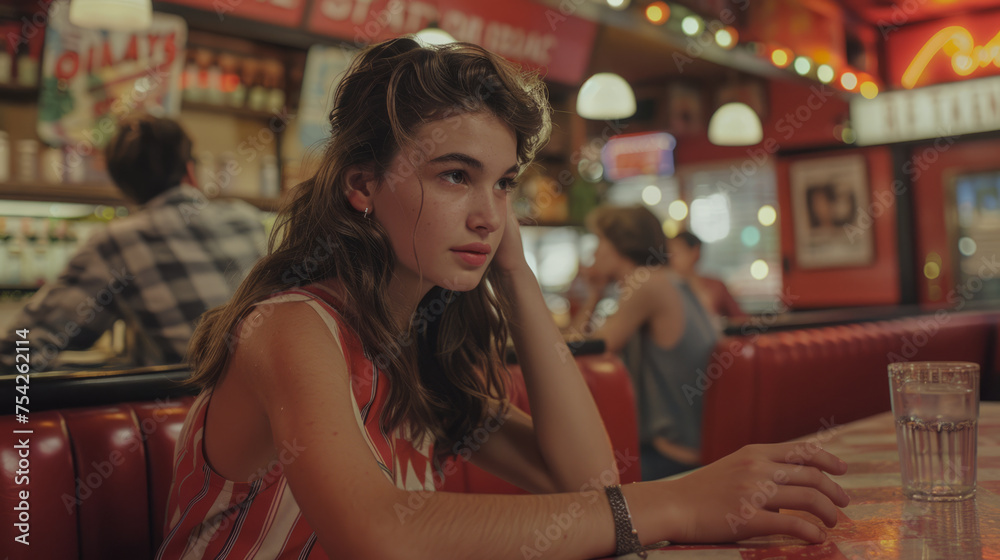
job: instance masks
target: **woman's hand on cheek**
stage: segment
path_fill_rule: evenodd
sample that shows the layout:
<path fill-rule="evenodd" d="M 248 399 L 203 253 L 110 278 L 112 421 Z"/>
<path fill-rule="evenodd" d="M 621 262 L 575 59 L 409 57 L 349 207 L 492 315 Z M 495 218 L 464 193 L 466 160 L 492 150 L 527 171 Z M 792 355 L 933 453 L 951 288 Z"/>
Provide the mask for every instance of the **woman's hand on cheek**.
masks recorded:
<path fill-rule="evenodd" d="M 504 232 L 495 254 L 494 260 L 502 272 L 509 273 L 516 271 L 521 267 L 527 267 L 518 219 L 511 205 L 512 197 L 508 197 L 506 207 L 506 219 Z"/>
<path fill-rule="evenodd" d="M 595 267 L 580 267 L 579 274 L 587 287 L 588 294 L 593 297 L 601 297 L 608 286 L 613 280 L 612 278 Z"/>

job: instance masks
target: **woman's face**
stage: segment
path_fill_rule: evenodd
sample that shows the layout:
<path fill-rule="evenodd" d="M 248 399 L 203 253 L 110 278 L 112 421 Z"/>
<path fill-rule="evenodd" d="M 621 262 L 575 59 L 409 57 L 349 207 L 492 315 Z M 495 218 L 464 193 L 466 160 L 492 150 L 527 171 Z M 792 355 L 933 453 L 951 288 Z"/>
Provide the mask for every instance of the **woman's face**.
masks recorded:
<path fill-rule="evenodd" d="M 487 113 L 467 113 L 424 124 L 416 133 L 416 147 L 400 149 L 372 199 L 374 217 L 387 231 L 397 258 L 396 279 L 416 287 L 422 274 L 424 291 L 434 285 L 457 291 L 470 291 L 478 285 L 495 254 L 503 233 L 508 210 L 507 197 L 517 173 L 516 140 L 514 132 L 497 118 Z"/>
<path fill-rule="evenodd" d="M 595 250 L 593 264 L 591 268 L 595 274 L 608 278 L 616 279 L 619 274 L 619 268 L 623 261 L 627 260 L 614 246 L 605 236 L 598 233 L 598 244 Z"/>
<path fill-rule="evenodd" d="M 691 247 L 684 241 L 680 239 L 671 239 L 668 241 L 669 255 L 669 263 L 672 268 L 682 274 L 693 273 L 698 259 L 698 250 Z"/>

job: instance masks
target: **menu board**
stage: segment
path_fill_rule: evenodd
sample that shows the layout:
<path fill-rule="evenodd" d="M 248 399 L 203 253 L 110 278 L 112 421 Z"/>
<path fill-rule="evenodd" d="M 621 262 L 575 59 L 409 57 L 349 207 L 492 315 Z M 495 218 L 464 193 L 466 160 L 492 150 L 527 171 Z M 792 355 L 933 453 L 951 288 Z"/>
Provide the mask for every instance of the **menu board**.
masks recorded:
<path fill-rule="evenodd" d="M 181 96 L 180 84 L 187 33 L 186 22 L 180 17 L 154 13 L 151 29 L 135 32 L 83 29 L 70 24 L 68 18 L 69 0 L 57 0 L 50 6 L 48 27 L 45 38 L 39 106 L 38 134 L 43 141 L 54 146 L 86 143 L 101 149 L 114 132 L 118 122 L 131 114 L 146 112 L 160 116 L 179 115 Z"/>

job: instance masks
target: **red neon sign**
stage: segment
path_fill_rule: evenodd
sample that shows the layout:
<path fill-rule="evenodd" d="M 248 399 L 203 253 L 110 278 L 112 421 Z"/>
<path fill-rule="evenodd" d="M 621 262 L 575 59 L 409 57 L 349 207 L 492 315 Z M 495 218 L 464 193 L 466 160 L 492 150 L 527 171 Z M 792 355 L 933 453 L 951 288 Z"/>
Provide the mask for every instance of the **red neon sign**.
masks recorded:
<path fill-rule="evenodd" d="M 949 82 L 1000 74 L 1000 12 L 971 18 L 964 17 L 900 28 L 887 36 L 889 57 L 888 66 L 890 77 L 895 84 L 908 89 L 944 82 Z"/>
<path fill-rule="evenodd" d="M 939 31 L 923 46 L 904 73 L 901 80 L 903 87 L 913 88 L 935 55 L 941 54 L 950 55 L 951 66 L 956 74 L 961 77 L 969 76 L 979 68 L 986 68 L 991 64 L 1000 69 L 1000 32 L 983 46 L 976 46 L 972 35 L 965 27 L 951 26 Z"/>

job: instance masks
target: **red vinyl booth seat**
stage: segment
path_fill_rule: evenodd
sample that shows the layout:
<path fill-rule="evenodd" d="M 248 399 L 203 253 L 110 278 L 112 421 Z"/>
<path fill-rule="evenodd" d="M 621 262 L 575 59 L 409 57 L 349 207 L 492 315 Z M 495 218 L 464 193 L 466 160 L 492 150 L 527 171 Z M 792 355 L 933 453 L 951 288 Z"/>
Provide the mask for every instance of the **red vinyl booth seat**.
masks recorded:
<path fill-rule="evenodd" d="M 0 532 L 5 556 L 46 560 L 67 560 L 152 559 L 161 540 L 167 496 L 171 482 L 173 450 L 193 397 L 175 399 L 30 413 L 30 424 L 17 424 L 13 415 L 0 416 L 0 433 L 8 434 L 0 445 L 0 463 L 3 483 L 0 487 Z M 620 359 L 608 356 L 587 356 L 576 358 L 595 399 L 619 457 L 638 457 L 638 446 L 634 400 L 628 375 Z M 441 490 L 482 493 L 521 492 L 517 488 L 462 461 L 455 462 L 454 473 L 446 478 Z M 28 439 L 29 465 L 27 487 L 18 480 L 18 443 L 13 430 L 32 429 L 33 433 L 19 436 Z M 18 492 L 28 488 L 29 548 L 16 543 L 20 499 Z M 527 410 L 527 401 L 519 369 L 514 366 L 512 403 Z M 641 467 L 636 459 L 620 465 L 622 482 L 639 481 Z"/>
<path fill-rule="evenodd" d="M 968 361 L 980 364 L 984 388 L 993 384 L 995 327 L 996 317 L 989 314 L 942 312 L 936 315 L 868 323 L 862 323 L 726 338 L 718 344 L 702 385 L 704 399 L 701 455 L 703 463 L 714 461 L 750 443 L 779 442 L 810 434 L 890 409 L 887 367 L 893 361 Z"/>

